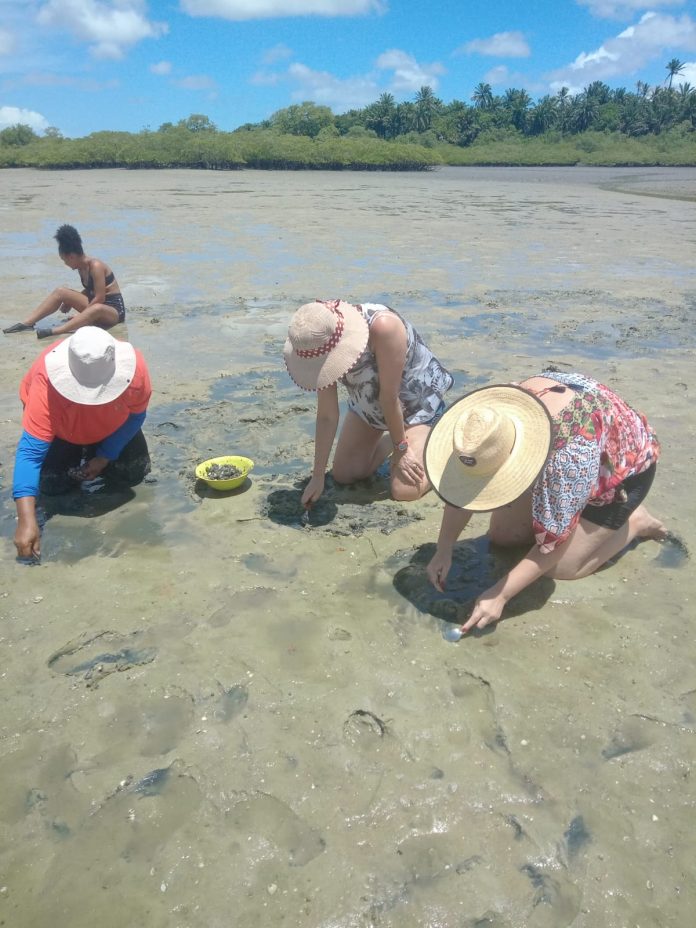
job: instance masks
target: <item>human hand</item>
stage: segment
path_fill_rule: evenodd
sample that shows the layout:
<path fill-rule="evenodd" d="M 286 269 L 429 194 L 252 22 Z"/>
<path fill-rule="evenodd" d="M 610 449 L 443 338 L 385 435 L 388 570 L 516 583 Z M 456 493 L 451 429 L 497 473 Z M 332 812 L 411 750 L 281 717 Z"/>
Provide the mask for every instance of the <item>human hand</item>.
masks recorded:
<path fill-rule="evenodd" d="M 83 480 L 92 480 L 99 476 L 109 463 L 109 459 L 99 456 L 95 456 L 84 464 L 81 469 Z"/>
<path fill-rule="evenodd" d="M 426 567 L 426 571 L 428 578 L 434 587 L 441 592 L 445 592 L 445 582 L 450 570 L 452 561 L 451 551 L 442 551 L 438 548 L 434 556 Z"/>
<path fill-rule="evenodd" d="M 505 604 L 505 600 L 498 595 L 491 594 L 491 591 L 486 591 L 479 596 L 476 601 L 472 612 L 467 622 L 462 625 L 462 632 L 465 633 L 475 627 L 481 629 L 490 624 L 497 622 L 501 617 Z"/>
<path fill-rule="evenodd" d="M 308 483 L 302 495 L 301 500 L 302 506 L 306 509 L 310 509 L 315 502 L 319 499 L 323 492 L 324 488 L 324 477 L 317 477 L 313 476 Z"/>
<path fill-rule="evenodd" d="M 405 452 L 394 451 L 391 460 L 391 469 L 392 475 L 396 475 L 405 483 L 414 485 L 418 485 L 423 480 L 425 473 L 423 465 L 417 456 L 408 447 Z"/>
<path fill-rule="evenodd" d="M 14 541 L 17 551 L 18 558 L 40 558 L 41 538 L 39 526 L 35 516 L 32 515 L 25 518 L 19 518 L 15 534 Z"/>

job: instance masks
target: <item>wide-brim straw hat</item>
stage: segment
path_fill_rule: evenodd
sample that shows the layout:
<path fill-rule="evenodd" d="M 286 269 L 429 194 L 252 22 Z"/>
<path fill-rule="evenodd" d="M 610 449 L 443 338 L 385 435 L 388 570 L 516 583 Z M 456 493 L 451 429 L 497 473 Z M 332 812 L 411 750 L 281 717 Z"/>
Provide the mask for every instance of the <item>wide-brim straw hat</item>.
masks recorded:
<path fill-rule="evenodd" d="M 84 326 L 47 352 L 45 359 L 46 372 L 53 387 L 65 398 L 81 405 L 103 405 L 116 399 L 127 389 L 132 380 L 136 367 L 135 350 L 130 343 L 116 340 L 103 329 L 93 326 Z"/>
<path fill-rule="evenodd" d="M 287 369 L 294 382 L 303 389 L 315 391 L 323 389 L 335 383 L 353 367 L 367 345 L 369 334 L 368 325 L 359 308 L 345 301 L 335 300 L 331 301 L 316 301 L 302 305 L 293 315 L 284 348 L 284 357 Z"/>
<path fill-rule="evenodd" d="M 512 502 L 533 484 L 548 457 L 551 444 L 551 420 L 547 409 L 538 398 L 516 385 L 493 385 L 471 392 L 451 405 L 431 431 L 425 447 L 425 465 L 427 476 L 435 491 L 444 501 L 456 507 L 473 511 L 491 511 Z"/>

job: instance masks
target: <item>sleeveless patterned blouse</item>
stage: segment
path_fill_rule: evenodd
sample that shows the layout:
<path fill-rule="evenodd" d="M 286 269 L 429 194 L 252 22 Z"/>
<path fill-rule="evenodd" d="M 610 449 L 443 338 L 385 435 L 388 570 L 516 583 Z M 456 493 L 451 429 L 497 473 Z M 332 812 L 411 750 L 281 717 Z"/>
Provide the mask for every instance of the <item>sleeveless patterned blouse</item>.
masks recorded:
<path fill-rule="evenodd" d="M 400 319 L 405 327 L 407 338 L 406 357 L 399 395 L 403 411 L 404 424 L 409 425 L 428 423 L 436 414 L 445 394 L 454 384 L 453 376 L 445 369 L 425 344 L 413 326 L 392 309 L 382 304 L 364 303 L 355 307 L 361 312 L 369 327 L 380 314 L 392 313 Z M 375 355 L 368 345 L 356 363 L 340 380 L 349 392 L 349 409 L 375 429 L 386 431 L 387 427 L 379 401 L 379 377 Z"/>

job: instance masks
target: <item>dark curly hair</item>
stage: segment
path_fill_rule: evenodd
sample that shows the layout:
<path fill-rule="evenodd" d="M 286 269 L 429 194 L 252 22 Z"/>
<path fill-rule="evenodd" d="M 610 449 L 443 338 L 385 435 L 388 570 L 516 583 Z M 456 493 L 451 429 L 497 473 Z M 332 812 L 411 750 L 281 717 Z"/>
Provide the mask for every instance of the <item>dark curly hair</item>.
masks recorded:
<path fill-rule="evenodd" d="M 59 255 L 72 254 L 83 255 L 84 253 L 81 238 L 77 230 L 73 226 L 65 224 L 59 227 L 54 237 L 58 243 Z"/>

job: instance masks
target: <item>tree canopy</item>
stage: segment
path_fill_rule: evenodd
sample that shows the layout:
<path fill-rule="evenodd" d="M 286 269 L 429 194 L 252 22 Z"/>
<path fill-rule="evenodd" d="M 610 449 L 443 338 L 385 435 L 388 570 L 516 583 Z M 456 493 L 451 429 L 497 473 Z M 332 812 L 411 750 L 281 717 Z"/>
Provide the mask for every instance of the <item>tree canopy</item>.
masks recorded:
<path fill-rule="evenodd" d="M 140 133 L 99 132 L 81 139 L 64 139 L 55 127 L 47 128 L 42 138 L 28 125 L 19 124 L 0 130 L 0 167 L 21 164 L 51 167 L 107 166 L 150 167 L 177 166 L 231 168 L 240 167 L 427 168 L 439 163 L 574 163 L 606 150 L 607 163 L 696 163 L 696 89 L 686 82 L 673 87 L 674 78 L 684 72 L 685 64 L 675 57 L 666 64 L 668 75 L 663 84 L 652 87 L 639 79 L 634 90 L 610 87 L 598 80 L 574 94 L 566 86 L 535 101 L 525 89 L 511 87 L 496 95 L 490 83 L 477 83 L 468 103 L 457 99 L 445 104 L 428 85 L 420 88 L 412 100 L 399 102 L 389 92 L 362 108 L 335 115 L 329 107 L 306 101 L 278 110 L 260 124 L 247 123 L 230 132 L 222 132 L 207 115 L 194 113 L 176 123 L 164 122 L 155 133 L 146 128 Z M 630 140 L 643 140 L 640 152 Z"/>

